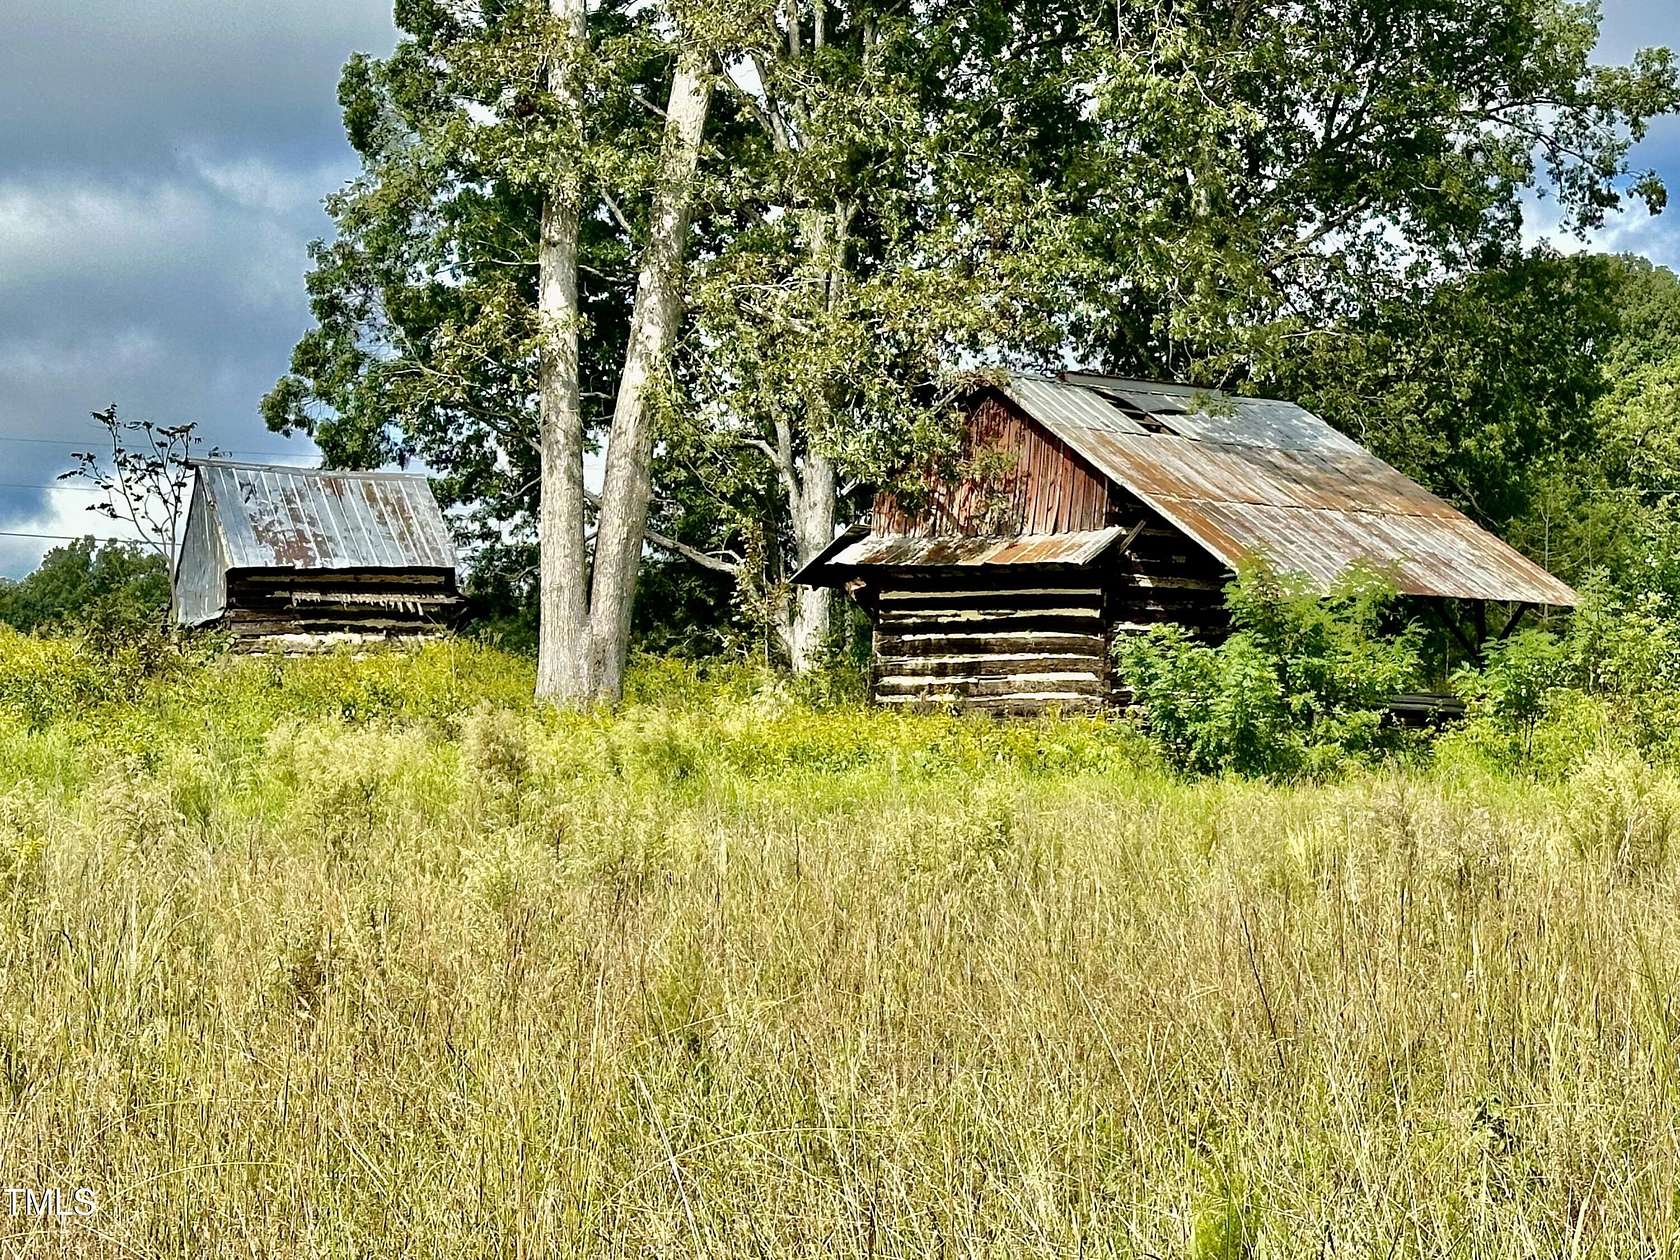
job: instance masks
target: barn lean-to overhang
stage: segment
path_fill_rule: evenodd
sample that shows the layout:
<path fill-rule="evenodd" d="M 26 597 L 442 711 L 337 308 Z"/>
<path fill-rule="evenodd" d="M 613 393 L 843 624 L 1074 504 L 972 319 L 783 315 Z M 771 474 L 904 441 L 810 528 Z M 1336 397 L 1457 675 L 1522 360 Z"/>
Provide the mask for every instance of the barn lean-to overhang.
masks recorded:
<path fill-rule="evenodd" d="M 988 537 L 885 535 L 872 532 L 866 523 L 851 526 L 793 576 L 796 583 L 818 584 L 819 577 L 831 581 L 860 571 L 889 568 L 942 568 L 967 569 L 992 566 L 1087 566 L 1117 547 L 1122 548 L 1130 530 L 1120 526 L 1053 534 Z"/>

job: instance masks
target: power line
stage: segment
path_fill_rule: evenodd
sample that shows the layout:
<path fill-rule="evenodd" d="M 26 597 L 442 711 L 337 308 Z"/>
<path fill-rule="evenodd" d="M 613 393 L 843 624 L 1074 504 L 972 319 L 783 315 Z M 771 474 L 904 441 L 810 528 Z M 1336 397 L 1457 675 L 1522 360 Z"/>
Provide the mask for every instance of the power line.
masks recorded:
<path fill-rule="evenodd" d="M 0 537 L 5 537 L 44 540 L 77 541 L 88 538 L 101 543 L 141 543 L 145 541 L 137 536 L 123 537 L 103 537 L 87 534 L 65 535 L 61 534 L 22 532 L 0 530 Z"/>
<path fill-rule="evenodd" d="M 70 449 L 85 447 L 89 443 L 60 439 L 46 439 L 0 435 L 0 442 L 11 442 L 41 445 L 50 445 Z M 288 457 L 292 456 L 313 457 L 311 452 L 294 448 L 282 451 L 276 450 L 256 450 L 221 448 L 223 454 L 252 455 L 266 457 Z"/>

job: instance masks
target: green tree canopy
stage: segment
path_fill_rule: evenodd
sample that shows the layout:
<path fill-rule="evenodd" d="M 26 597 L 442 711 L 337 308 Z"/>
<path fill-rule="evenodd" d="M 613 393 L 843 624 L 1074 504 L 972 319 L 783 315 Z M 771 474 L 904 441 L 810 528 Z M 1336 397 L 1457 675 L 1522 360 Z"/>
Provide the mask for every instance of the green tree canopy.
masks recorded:
<path fill-rule="evenodd" d="M 1522 200 L 1538 187 L 1557 200 L 1566 228 L 1585 231 L 1630 198 L 1660 210 L 1662 182 L 1629 164 L 1630 144 L 1680 97 L 1673 58 L 1656 49 L 1619 68 L 1593 65 L 1597 8 L 1570 0 L 1329 0 L 1310 6 L 1218 0 L 1177 3 L 796 0 L 743 6 L 717 76 L 694 220 L 684 336 L 665 395 L 652 528 L 746 586 L 774 584 L 829 531 L 841 493 L 939 445 L 954 372 L 990 362 L 1081 362 L 1217 385 L 1297 381 L 1338 420 L 1494 524 L 1516 520 L 1535 497 L 1541 457 L 1568 453 L 1597 384 L 1582 359 L 1599 321 L 1590 276 L 1519 249 Z M 536 249 L 543 191 L 558 163 L 583 180 L 581 371 L 586 422 L 598 434 L 608 418 L 660 146 L 659 101 L 680 43 L 658 6 L 608 0 L 593 10 L 577 65 L 588 134 L 540 86 L 556 45 L 539 0 L 401 0 L 397 50 L 345 66 L 339 100 L 363 171 L 328 201 L 335 235 L 314 247 L 308 285 L 315 321 L 263 408 L 271 428 L 310 431 L 335 465 L 419 457 L 439 473 L 442 496 L 461 505 L 481 564 L 527 575 L 536 500 Z M 1429 397 L 1380 369 L 1399 354 L 1435 387 Z M 1512 392 L 1510 358 L 1539 374 L 1533 388 Z"/>
<path fill-rule="evenodd" d="M 1658 176 L 1629 165 L 1630 144 L 1680 99 L 1673 56 L 1665 49 L 1642 51 L 1626 67 L 1595 66 L 1599 7 L 1570 0 L 1327 0 L 1309 5 L 1197 0 L 1168 7 L 1123 4 L 1107 11 L 1115 33 L 1090 53 L 1101 106 L 1088 124 L 1097 133 L 1090 159 L 1066 168 L 1083 187 L 1098 236 L 1082 320 L 1083 339 L 1119 369 L 1208 379 L 1260 373 L 1296 356 L 1300 342 L 1435 283 L 1506 265 L 1519 253 L 1523 196 L 1536 187 L 1555 199 L 1566 231 L 1590 229 L 1630 199 L 1660 211 L 1667 195 Z"/>
<path fill-rule="evenodd" d="M 136 544 L 109 542 L 97 543 L 90 536 L 49 550 L 36 570 L 19 581 L 0 584 L 0 621 L 25 632 L 70 625 L 92 618 L 123 622 L 160 621 L 169 600 L 169 577 L 163 557 Z"/>

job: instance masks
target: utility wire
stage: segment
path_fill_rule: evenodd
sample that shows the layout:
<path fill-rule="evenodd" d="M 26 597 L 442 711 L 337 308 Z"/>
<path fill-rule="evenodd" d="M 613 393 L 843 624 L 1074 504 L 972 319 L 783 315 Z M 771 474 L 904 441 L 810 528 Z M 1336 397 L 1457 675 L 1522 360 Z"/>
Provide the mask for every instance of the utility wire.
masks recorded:
<path fill-rule="evenodd" d="M 101 537 L 96 535 L 82 534 L 68 535 L 49 533 L 37 533 L 0 530 L 0 537 L 46 540 L 77 541 L 91 537 L 95 542 L 106 543 L 142 543 L 145 541 L 137 536 L 123 537 Z"/>
<path fill-rule="evenodd" d="M 89 443 L 60 439 L 44 439 L 4 435 L 0 435 L 0 442 L 11 442 L 41 445 L 49 445 L 72 449 L 86 447 Z M 253 450 L 221 448 L 225 454 L 253 455 L 268 457 L 279 457 L 296 456 L 311 457 L 313 453 L 295 448 L 283 451 L 275 450 Z"/>

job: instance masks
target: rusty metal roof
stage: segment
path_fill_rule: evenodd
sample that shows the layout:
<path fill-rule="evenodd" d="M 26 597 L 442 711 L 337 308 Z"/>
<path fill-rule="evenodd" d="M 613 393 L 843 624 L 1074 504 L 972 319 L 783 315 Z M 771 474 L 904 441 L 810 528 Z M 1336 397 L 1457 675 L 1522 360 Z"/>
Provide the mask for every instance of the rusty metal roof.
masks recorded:
<path fill-rule="evenodd" d="M 193 463 L 208 498 L 229 569 L 455 569 L 457 562 L 453 543 L 438 504 L 424 475 L 380 472 L 349 472 L 204 460 Z"/>
<path fill-rule="evenodd" d="M 1573 606 L 1578 598 L 1572 589 L 1310 412 L 1293 403 L 1224 395 L 1212 391 L 1084 374 L 1068 374 L 1059 379 L 1017 376 L 1002 387 L 1006 396 L 1100 471 L 1143 500 L 1224 564 L 1233 566 L 1246 557 L 1264 555 L 1278 570 L 1302 573 L 1326 586 L 1356 563 L 1389 571 L 1404 594 Z"/>
<path fill-rule="evenodd" d="M 1130 531 L 1118 526 L 1099 530 L 1005 537 L 916 536 L 873 533 L 862 524 L 851 527 L 795 575 L 793 581 L 817 585 L 844 579 L 845 571 L 863 567 L 959 567 L 1031 564 L 1085 565 L 1091 562 Z"/>

